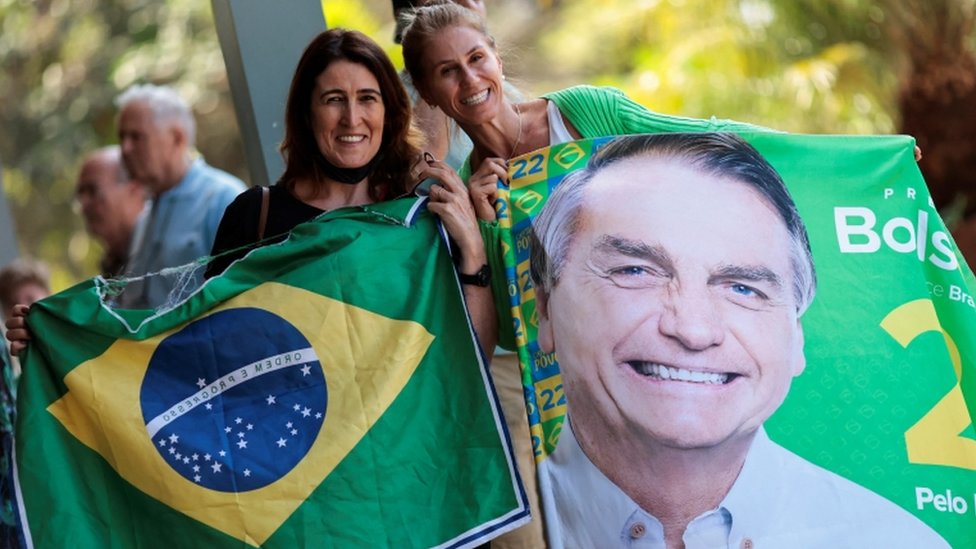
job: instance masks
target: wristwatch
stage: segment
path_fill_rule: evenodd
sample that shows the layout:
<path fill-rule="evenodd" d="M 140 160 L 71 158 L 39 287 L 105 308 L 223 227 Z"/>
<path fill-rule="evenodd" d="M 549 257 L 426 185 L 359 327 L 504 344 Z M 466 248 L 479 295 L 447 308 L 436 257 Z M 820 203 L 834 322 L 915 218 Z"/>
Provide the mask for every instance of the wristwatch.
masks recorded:
<path fill-rule="evenodd" d="M 491 270 L 488 264 L 484 264 L 473 274 L 466 274 L 459 271 L 458 276 L 461 283 L 483 287 L 489 286 L 491 277 Z"/>

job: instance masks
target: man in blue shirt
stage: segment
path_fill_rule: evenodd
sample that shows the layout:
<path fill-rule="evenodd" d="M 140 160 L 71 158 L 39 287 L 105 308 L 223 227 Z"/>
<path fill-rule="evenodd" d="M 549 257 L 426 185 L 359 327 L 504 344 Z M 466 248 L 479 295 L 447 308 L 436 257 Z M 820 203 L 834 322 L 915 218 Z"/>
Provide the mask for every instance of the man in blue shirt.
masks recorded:
<path fill-rule="evenodd" d="M 246 187 L 240 179 L 206 164 L 202 158 L 194 158 L 195 124 L 190 107 L 172 88 L 148 84 L 131 86 L 115 100 L 119 108 L 118 131 L 123 161 L 131 177 L 145 184 L 151 201 L 148 213 L 136 228 L 127 275 L 134 278 L 124 290 L 118 304 L 125 308 L 165 308 L 176 303 L 202 284 L 203 268 L 198 266 L 171 276 L 156 274 L 164 269 L 182 266 L 209 254 L 219 222 L 226 207 Z"/>
<path fill-rule="evenodd" d="M 87 232 L 100 242 L 105 250 L 99 264 L 102 276 L 114 277 L 126 274 L 134 230 L 145 208 L 146 186 L 130 178 L 122 164 L 120 148 L 116 146 L 108 146 L 96 150 L 86 156 L 82 163 L 76 184 L 75 196 L 80 208 Z"/>

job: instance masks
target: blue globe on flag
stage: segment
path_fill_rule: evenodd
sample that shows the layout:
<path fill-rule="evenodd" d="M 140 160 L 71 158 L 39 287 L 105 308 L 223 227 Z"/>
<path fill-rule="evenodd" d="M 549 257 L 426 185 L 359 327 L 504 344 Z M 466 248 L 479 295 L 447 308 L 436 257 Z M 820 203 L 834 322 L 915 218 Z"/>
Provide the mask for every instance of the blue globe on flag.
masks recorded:
<path fill-rule="evenodd" d="M 297 328 L 279 316 L 258 308 L 235 308 L 221 311 L 194 321 L 162 341 L 151 358 L 140 392 L 143 419 L 154 446 L 168 465 L 190 481 L 214 490 L 229 492 L 241 492 L 260 488 L 276 481 L 295 467 L 309 451 L 323 425 L 327 403 L 327 387 L 322 367 L 312 346 Z"/>

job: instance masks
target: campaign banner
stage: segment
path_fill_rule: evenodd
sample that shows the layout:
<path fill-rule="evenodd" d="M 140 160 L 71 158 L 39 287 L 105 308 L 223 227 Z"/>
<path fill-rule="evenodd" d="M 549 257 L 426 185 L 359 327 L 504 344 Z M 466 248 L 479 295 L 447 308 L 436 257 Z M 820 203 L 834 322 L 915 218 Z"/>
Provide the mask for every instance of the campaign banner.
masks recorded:
<path fill-rule="evenodd" d="M 16 449 L 17 500 L 27 547 L 74 547 L 472 547 L 528 521 L 528 509 L 494 393 L 474 340 L 452 263 L 435 218 L 424 209 L 424 199 L 403 199 L 374 205 L 336 210 L 295 228 L 285 242 L 256 249 L 168 312 L 113 310 L 104 304 L 105 280 L 93 279 L 35 304 L 26 320 L 35 336 L 26 352 L 18 406 Z"/>
<path fill-rule="evenodd" d="M 656 535 L 673 540 L 672 523 L 650 509 L 667 502 L 673 510 L 686 503 L 663 488 L 694 492 L 731 525 L 722 538 L 695 537 L 693 519 L 684 533 L 686 546 L 739 546 L 943 546 L 976 546 L 976 437 L 971 418 L 976 406 L 976 282 L 933 205 L 913 153 L 914 140 L 905 136 L 828 136 L 757 132 L 741 135 L 784 181 L 789 194 L 772 199 L 752 186 L 763 177 L 727 158 L 708 158 L 708 147 L 640 137 L 586 139 L 550 147 L 510 160 L 510 186 L 500 186 L 498 209 L 513 316 L 550 546 L 579 547 Z M 684 463 L 690 477 L 711 471 L 706 454 L 729 448 L 746 461 L 711 483 L 720 493 L 709 495 L 701 483 L 655 475 Z M 802 303 L 802 247 L 787 226 L 789 195 L 807 232 L 815 273 L 815 296 L 809 305 Z M 557 189 L 567 181 L 583 190 L 567 191 L 539 238 L 553 243 L 544 265 L 532 265 L 533 226 Z M 542 303 L 531 270 L 552 281 Z M 636 145 L 620 145 L 624 139 L 644 140 Z"/>

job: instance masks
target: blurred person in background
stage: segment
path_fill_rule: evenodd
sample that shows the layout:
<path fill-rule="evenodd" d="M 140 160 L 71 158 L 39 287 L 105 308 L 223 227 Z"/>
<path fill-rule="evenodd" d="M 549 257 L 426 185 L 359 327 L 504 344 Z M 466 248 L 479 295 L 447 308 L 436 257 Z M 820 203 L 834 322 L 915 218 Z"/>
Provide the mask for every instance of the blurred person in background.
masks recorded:
<path fill-rule="evenodd" d="M 50 273 L 46 263 L 28 258 L 18 258 L 0 270 L 0 308 L 9 330 L 11 321 L 23 316 L 33 303 L 50 295 Z M 19 365 L 15 358 L 10 363 L 10 371 L 3 372 L 5 390 L 12 389 L 13 385 L 6 382 L 19 376 Z M 10 349 L 15 354 L 19 351 L 20 347 Z"/>
<path fill-rule="evenodd" d="M 130 177 L 145 185 L 151 201 L 148 212 L 136 228 L 142 239 L 135 244 L 128 266 L 128 274 L 135 277 L 156 273 L 165 268 L 181 266 L 207 255 L 213 244 L 218 225 L 226 207 L 246 187 L 241 180 L 232 175 L 210 166 L 194 152 L 196 127 L 191 108 L 172 87 L 145 84 L 132 86 L 117 97 L 116 103 L 120 109 L 117 126 L 122 159 Z M 172 296 L 173 284 L 167 277 L 153 276 L 132 280 L 122 294 L 118 304 L 124 308 L 158 308 L 173 304 L 200 285 L 203 279 L 202 269 L 196 269 L 185 286 Z"/>
<path fill-rule="evenodd" d="M 96 150 L 85 157 L 79 172 L 75 194 L 87 232 L 99 241 L 103 247 L 104 254 L 99 263 L 100 273 L 107 278 L 121 276 L 125 273 L 136 224 L 145 206 L 146 191 L 142 184 L 130 178 L 121 160 L 121 152 L 119 146 L 108 146 Z"/>
<path fill-rule="evenodd" d="M 19 258 L 0 270 L 0 304 L 5 319 L 11 318 L 14 307 L 18 304 L 30 305 L 34 302 L 50 295 L 50 273 L 46 264 L 40 261 L 27 258 Z"/>
<path fill-rule="evenodd" d="M 15 419 L 16 383 L 19 374 L 19 363 L 7 353 L 7 348 L 4 344 L 0 353 L 0 548 L 6 549 L 19 547 L 15 516 L 15 510 L 10 463 L 13 439 L 13 427 Z M 19 258 L 0 270 L 0 308 L 5 319 L 10 319 L 16 306 L 25 308 L 30 304 L 50 295 L 50 276 L 48 268 L 44 263 L 27 258 Z"/>

